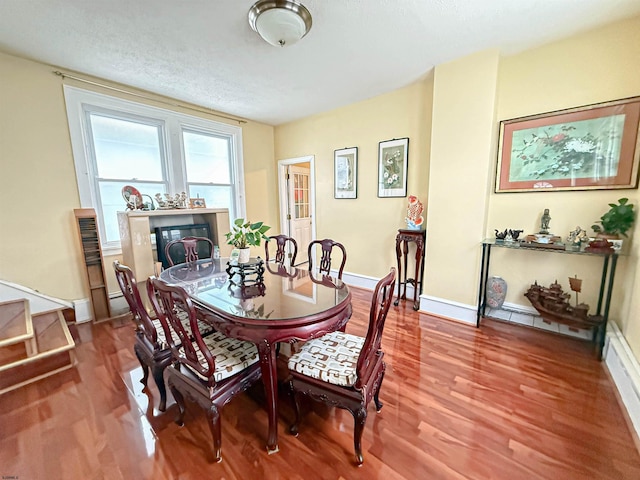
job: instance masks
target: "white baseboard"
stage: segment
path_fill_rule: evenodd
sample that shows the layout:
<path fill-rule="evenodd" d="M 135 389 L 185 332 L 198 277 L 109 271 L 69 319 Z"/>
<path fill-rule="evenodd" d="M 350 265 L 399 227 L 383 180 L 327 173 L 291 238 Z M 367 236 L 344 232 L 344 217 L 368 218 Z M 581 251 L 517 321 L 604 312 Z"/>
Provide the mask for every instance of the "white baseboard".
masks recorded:
<path fill-rule="evenodd" d="M 425 295 L 420 295 L 419 299 L 420 303 L 419 310 L 423 312 L 454 319 L 474 325 L 476 324 L 476 307 L 434 297 L 430 297 Z M 373 291 L 377 283 L 381 279 L 348 272 L 343 272 L 343 281 L 350 286 L 362 288 Z M 414 287 L 411 285 L 407 285 L 406 297 L 413 299 Z M 394 288 L 394 296 L 397 292 L 397 282 Z M 332 275 L 337 275 L 337 271 L 331 271 Z"/>
<path fill-rule="evenodd" d="M 640 364 L 630 348 L 626 340 L 615 323 L 609 321 L 608 325 L 605 349 L 603 353 L 604 361 L 612 377 L 636 433 L 640 438 Z"/>
<path fill-rule="evenodd" d="M 477 324 L 477 307 L 475 306 L 452 301 L 426 295 L 420 295 L 420 311 L 425 313 L 456 320 L 473 325 Z"/>
<path fill-rule="evenodd" d="M 374 290 L 376 285 L 379 280 L 374 277 L 351 273 L 347 272 L 343 272 L 342 280 L 349 286 L 357 287 L 369 290 Z M 333 270 L 331 272 L 332 276 L 336 277 L 338 272 Z"/>
<path fill-rule="evenodd" d="M 539 313 L 534 307 L 530 306 L 525 306 L 518 304 L 504 302 L 503 306 L 504 308 L 519 313 L 535 315 L 539 315 Z"/>
<path fill-rule="evenodd" d="M 76 323 L 82 323 L 91 321 L 93 317 L 90 299 L 86 298 L 85 299 L 73 300 L 73 307 L 75 311 L 75 315 Z"/>
<path fill-rule="evenodd" d="M 347 272 L 343 272 L 343 281 L 349 286 L 361 288 L 373 291 L 380 278 L 371 277 Z M 414 288 L 412 285 L 407 285 L 407 290 L 406 294 L 407 298 L 413 298 Z M 394 296 L 397 291 L 397 282 L 394 286 Z M 331 271 L 333 276 L 337 276 L 337 271 Z"/>

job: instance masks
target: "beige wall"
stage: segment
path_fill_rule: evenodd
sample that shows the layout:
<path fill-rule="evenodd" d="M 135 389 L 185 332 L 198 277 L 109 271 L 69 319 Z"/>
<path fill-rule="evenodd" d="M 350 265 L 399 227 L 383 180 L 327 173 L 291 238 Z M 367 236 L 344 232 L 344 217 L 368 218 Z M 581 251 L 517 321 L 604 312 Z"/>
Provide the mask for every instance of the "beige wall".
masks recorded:
<path fill-rule="evenodd" d="M 348 254 L 345 271 L 378 278 L 386 274 L 396 263 L 394 250 L 396 230 L 407 227 L 404 221 L 407 205 L 407 198 L 377 198 L 378 166 L 378 142 L 396 138 L 409 137 L 408 178 L 408 193 L 417 195 L 426 204 L 428 177 L 428 150 L 430 127 L 432 78 L 428 78 L 396 91 L 342 108 L 276 127 L 275 132 L 275 160 L 315 155 L 317 238 L 332 238 L 344 244 Z M 334 150 L 358 146 L 357 199 L 333 199 Z M 278 188 L 275 181 L 271 188 Z"/>
<path fill-rule="evenodd" d="M 253 222 L 262 221 L 273 228 L 266 234 L 271 234 L 276 231 L 279 220 L 278 191 L 272 186 L 277 184 L 277 170 L 274 158 L 274 127 L 254 122 L 249 122 L 242 125 L 243 133 L 245 190 L 247 211 L 245 216 Z M 252 255 L 264 255 L 264 247 L 262 243 L 260 247 L 252 247 Z"/>
<path fill-rule="evenodd" d="M 66 114 L 61 78 L 52 74 L 53 67 L 0 53 L 0 177 L 2 184 L 0 191 L 0 229 L 0 278 L 32 288 L 52 296 L 68 300 L 82 299 L 88 296 L 72 209 L 80 207 Z M 275 182 L 273 127 L 255 122 L 242 124 L 247 213 L 252 220 L 259 218 L 272 226 L 277 220 L 277 193 L 268 187 Z M 110 269 L 111 262 L 118 256 L 105 257 L 110 292 L 117 292 L 118 288 Z M 218 116 L 197 113 L 190 109 L 177 109 L 182 112 L 222 122 Z M 109 94 L 113 92 L 77 82 L 65 81 L 81 88 L 87 88 Z M 147 101 L 153 105 L 167 108 L 162 103 Z"/>
<path fill-rule="evenodd" d="M 497 115 L 498 120 L 640 95 L 640 16 L 616 24 L 514 56 L 503 58 L 500 64 Z M 493 236 L 493 229 L 520 228 L 529 233 L 539 230 L 543 208 L 549 208 L 552 219 L 550 224 L 552 232 L 564 237 L 578 225 L 591 231 L 590 227 L 608 208 L 607 204 L 627 196 L 637 207 L 640 200 L 638 189 L 572 192 L 547 192 L 490 194 L 486 235 Z M 503 276 L 509 285 L 507 302 L 529 305 L 523 293 L 533 280 L 546 284 L 558 279 L 568 290 L 567 277 L 577 275 L 584 280 L 580 301 L 586 301 L 595 311 L 602 261 L 598 259 L 541 254 L 537 252 L 509 252 L 496 249 L 492 261 L 493 273 Z M 640 222 L 636 222 L 628 256 L 620 260 L 616 278 L 611 318 L 618 323 L 637 357 L 640 357 L 640 328 L 637 273 Z"/>
<path fill-rule="evenodd" d="M 436 67 L 433 107 L 429 199 L 430 207 L 427 218 L 427 242 L 425 267 L 426 275 L 423 293 L 436 301 L 455 302 L 473 306 L 477 299 L 478 265 L 479 245 L 485 225 L 491 167 L 493 163 L 492 144 L 494 139 L 496 84 L 499 52 L 495 50 L 480 53 Z"/>
<path fill-rule="evenodd" d="M 79 247 L 72 209 L 80 207 L 60 77 L 54 76 L 46 66 L 0 53 L 0 77 L 2 81 L 0 92 L 0 162 L 2 186 L 0 190 L 0 224 L 2 229 L 0 255 L 0 278 L 24 285 L 50 295 L 66 299 L 79 299 L 87 296 L 80 266 Z"/>

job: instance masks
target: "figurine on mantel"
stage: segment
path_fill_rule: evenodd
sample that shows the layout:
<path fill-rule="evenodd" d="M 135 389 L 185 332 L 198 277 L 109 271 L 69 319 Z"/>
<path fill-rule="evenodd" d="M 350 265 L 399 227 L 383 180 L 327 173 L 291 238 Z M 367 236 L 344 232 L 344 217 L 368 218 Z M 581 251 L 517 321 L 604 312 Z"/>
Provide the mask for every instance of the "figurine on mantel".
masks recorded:
<path fill-rule="evenodd" d="M 187 197 L 186 192 L 182 192 L 179 194 L 171 195 L 167 193 L 164 194 L 165 199 L 163 200 L 161 193 L 156 193 L 155 198 L 158 205 L 160 209 L 180 209 L 187 208 Z"/>
<path fill-rule="evenodd" d="M 407 215 L 405 219 L 407 226 L 408 230 L 420 230 L 424 220 L 423 216 L 421 215 L 424 210 L 423 204 L 419 201 L 417 197 L 413 195 L 408 196 L 409 202 L 407 211 Z"/>
<path fill-rule="evenodd" d="M 551 218 L 550 214 L 549 213 L 549 208 L 545 209 L 544 208 L 544 212 L 541 218 L 541 224 L 540 231 L 537 233 L 547 235 L 550 233 L 549 230 L 549 225 Z"/>

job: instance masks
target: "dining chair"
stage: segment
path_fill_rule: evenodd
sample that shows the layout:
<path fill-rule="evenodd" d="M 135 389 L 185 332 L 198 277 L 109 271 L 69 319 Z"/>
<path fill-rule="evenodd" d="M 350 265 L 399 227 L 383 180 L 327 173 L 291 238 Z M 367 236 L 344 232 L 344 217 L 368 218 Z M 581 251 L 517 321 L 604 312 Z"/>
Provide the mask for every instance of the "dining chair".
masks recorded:
<path fill-rule="evenodd" d="M 252 343 L 228 337 L 216 331 L 206 337 L 201 336 L 198 326 L 195 307 L 187 293 L 182 287 L 169 285 L 154 277 L 150 277 L 147 288 L 154 310 L 164 329 L 171 353 L 172 365 L 167 370 L 167 382 L 179 408 L 179 413 L 176 422 L 180 426 L 184 425 L 185 405 L 185 397 L 193 401 L 205 410 L 213 440 L 213 452 L 216 463 L 221 461 L 221 437 L 220 410 L 237 394 L 246 390 L 261 377 L 257 346 Z M 186 312 L 189 320 L 188 325 L 181 321 L 176 312 L 181 310 Z M 174 331 L 175 336 L 168 333 Z"/>
<path fill-rule="evenodd" d="M 142 300 L 135 276 L 130 268 L 116 260 L 113 264 L 117 281 L 130 310 L 136 325 L 136 341 L 134 345 L 134 351 L 143 369 L 143 377 L 140 382 L 147 387 L 149 372 L 150 370 L 160 394 L 160 403 L 158 409 L 162 412 L 166 410 L 166 389 L 163 374 L 164 370 L 171 363 L 171 353 L 166 340 L 164 328 L 156 316 L 148 312 Z M 214 331 L 213 327 L 201 319 L 198 319 L 199 330 L 203 336 L 208 336 Z M 189 320 L 184 311 L 177 311 L 183 323 L 187 323 Z"/>
<path fill-rule="evenodd" d="M 165 250 L 165 255 L 170 267 L 176 264 L 195 261 L 200 258 L 213 257 L 214 246 L 212 241 L 208 238 L 202 237 L 187 236 L 167 243 Z"/>
<path fill-rule="evenodd" d="M 373 397 L 377 413 L 383 406 L 379 399 L 379 393 L 386 369 L 381 348 L 381 341 L 386 318 L 393 296 L 393 290 L 396 271 L 393 267 L 390 272 L 376 284 L 370 308 L 368 330 L 365 338 L 339 331 L 329 333 L 319 338 L 307 341 L 298 353 L 293 354 L 288 360 L 289 376 L 288 381 L 295 409 L 295 420 L 289 431 L 297 436 L 301 417 L 300 413 L 299 396 L 305 394 L 316 400 L 351 411 L 354 418 L 354 446 L 357 465 L 363 464 L 361 440 L 367 417 L 367 406 Z"/>
<path fill-rule="evenodd" d="M 142 301 L 136 280 L 130 268 L 116 260 L 113 264 L 117 281 L 130 310 L 136 325 L 136 341 L 134 345 L 134 351 L 143 370 L 143 377 L 140 381 L 146 388 L 150 369 L 160 394 L 160 399 L 159 411 L 166 411 L 166 390 L 163 375 L 164 370 L 171 362 L 171 353 L 166 344 L 164 331 L 159 321 L 148 313 Z"/>
<path fill-rule="evenodd" d="M 331 239 L 325 239 L 321 240 L 315 240 L 311 242 L 308 247 L 309 268 L 310 272 L 313 268 L 312 254 L 315 247 L 320 246 L 321 252 L 321 257 L 319 261 L 319 273 L 331 274 L 332 255 L 334 247 L 342 251 L 341 261 L 337 278 L 341 279 L 346 261 L 347 255 L 346 251 L 343 245 Z"/>
<path fill-rule="evenodd" d="M 271 260 L 270 253 L 270 242 L 275 241 L 276 248 L 274 262 L 283 265 L 286 263 L 287 258 L 289 259 L 288 264 L 293 267 L 297 253 L 297 241 L 293 238 L 282 234 L 280 235 L 270 236 L 265 242 L 265 262 L 267 263 Z"/>

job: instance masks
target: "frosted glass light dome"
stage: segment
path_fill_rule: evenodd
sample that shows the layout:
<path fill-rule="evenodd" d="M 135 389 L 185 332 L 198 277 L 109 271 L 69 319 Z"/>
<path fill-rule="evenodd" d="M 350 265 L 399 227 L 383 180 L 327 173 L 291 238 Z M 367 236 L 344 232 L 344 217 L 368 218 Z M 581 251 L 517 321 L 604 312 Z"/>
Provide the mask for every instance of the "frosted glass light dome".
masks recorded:
<path fill-rule="evenodd" d="M 249 12 L 249 21 L 251 28 L 255 31 L 266 41 L 272 45 L 277 46 L 288 46 L 294 44 L 306 35 L 310 29 L 312 24 L 311 16 L 309 12 L 304 6 L 297 2 L 292 0 L 261 0 L 252 6 Z"/>

